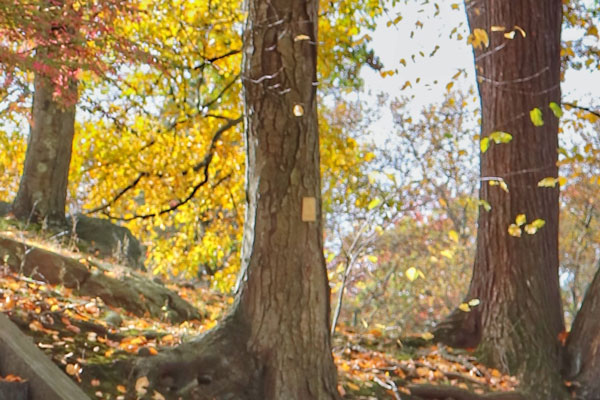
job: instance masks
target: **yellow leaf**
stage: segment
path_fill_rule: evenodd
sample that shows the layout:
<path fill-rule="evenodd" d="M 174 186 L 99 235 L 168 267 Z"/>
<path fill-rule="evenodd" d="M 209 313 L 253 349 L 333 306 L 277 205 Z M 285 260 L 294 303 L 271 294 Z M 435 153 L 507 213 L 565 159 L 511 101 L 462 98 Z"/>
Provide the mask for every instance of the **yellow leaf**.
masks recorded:
<path fill-rule="evenodd" d="M 440 251 L 440 253 L 441 255 L 449 259 L 452 259 L 454 254 L 453 253 L 451 250 L 447 249 Z"/>
<path fill-rule="evenodd" d="M 558 177 L 558 182 L 561 187 L 565 185 L 567 181 L 568 180 L 564 177 Z"/>
<path fill-rule="evenodd" d="M 511 40 L 514 39 L 515 35 L 515 31 L 514 30 L 503 34 L 504 37 Z"/>
<path fill-rule="evenodd" d="M 406 277 L 412 282 L 413 281 L 414 281 L 420 277 L 424 278 L 424 274 L 418 269 L 414 267 L 409 267 L 405 272 Z"/>
<path fill-rule="evenodd" d="M 297 117 L 303 116 L 304 114 L 304 109 L 302 105 L 298 104 L 295 104 L 293 108 L 293 114 Z"/>
<path fill-rule="evenodd" d="M 506 28 L 502 26 L 497 26 L 493 25 L 495 26 L 491 26 L 491 31 L 494 32 L 501 32 L 506 30 Z"/>
<path fill-rule="evenodd" d="M 369 261 L 373 263 L 377 263 L 378 259 L 378 257 L 373 255 L 368 255 L 370 256 L 367 256 L 368 261 Z"/>
<path fill-rule="evenodd" d="M 555 187 L 557 182 L 557 179 L 552 177 L 546 177 L 538 182 L 537 186 L 540 187 Z"/>
<path fill-rule="evenodd" d="M 489 147 L 490 140 L 488 137 L 484 137 L 486 138 L 481 139 L 480 144 L 480 149 L 482 153 L 485 153 Z"/>
<path fill-rule="evenodd" d="M 532 225 L 539 229 L 545 225 L 545 220 L 541 219 L 536 219 L 530 224 Z"/>
<path fill-rule="evenodd" d="M 520 27 L 516 25 L 515 24 L 514 29 L 517 29 L 515 30 L 519 31 L 523 38 L 527 37 L 526 36 L 526 32 Z"/>
<path fill-rule="evenodd" d="M 458 242 L 459 240 L 459 233 L 454 230 L 450 230 L 448 233 L 449 238 L 455 242 Z"/>
<path fill-rule="evenodd" d="M 300 41 L 306 40 L 310 40 L 310 37 L 308 35 L 302 34 L 300 34 L 296 36 L 295 35 L 294 40 L 295 42 Z"/>
<path fill-rule="evenodd" d="M 543 117 L 542 112 L 539 108 L 536 107 L 530 111 L 530 118 L 534 126 L 539 127 L 544 125 Z"/>
<path fill-rule="evenodd" d="M 475 307 L 479 305 L 480 304 L 480 300 L 476 298 L 475 298 L 468 301 L 468 305 L 471 307 Z"/>
<path fill-rule="evenodd" d="M 369 202 L 368 207 L 367 205 L 368 210 L 371 210 L 376 207 L 380 204 L 381 204 L 382 200 L 379 198 L 375 198 Z"/>
<path fill-rule="evenodd" d="M 435 337 L 432 333 L 428 332 L 426 332 L 421 335 L 421 336 L 423 339 L 428 341 L 433 339 Z"/>
<path fill-rule="evenodd" d="M 525 225 L 524 229 L 527 234 L 532 235 L 536 233 L 538 229 L 532 224 L 529 224 Z"/>
<path fill-rule="evenodd" d="M 469 304 L 465 303 L 461 303 L 458 307 L 461 311 L 466 312 L 470 312 L 471 310 Z"/>
<path fill-rule="evenodd" d="M 515 221 L 518 226 L 521 226 L 526 223 L 526 215 L 524 214 L 520 214 L 516 217 Z"/>
<path fill-rule="evenodd" d="M 516 237 L 521 237 L 522 232 L 520 227 L 519 226 L 515 224 L 511 224 L 508 228 L 508 232 L 511 236 Z"/>

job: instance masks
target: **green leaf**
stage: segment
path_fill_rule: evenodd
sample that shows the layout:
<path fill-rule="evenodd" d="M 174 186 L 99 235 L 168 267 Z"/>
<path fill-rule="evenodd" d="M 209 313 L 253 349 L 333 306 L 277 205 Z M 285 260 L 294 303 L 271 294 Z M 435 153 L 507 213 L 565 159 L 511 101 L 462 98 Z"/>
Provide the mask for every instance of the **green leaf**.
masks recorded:
<path fill-rule="evenodd" d="M 530 111 L 530 118 L 534 126 L 543 126 L 544 124 L 542 112 L 539 108 L 536 107 Z"/>
<path fill-rule="evenodd" d="M 555 102 L 550 102 L 549 105 L 550 108 L 556 117 L 559 118 L 563 115 L 563 112 L 560 106 Z"/>

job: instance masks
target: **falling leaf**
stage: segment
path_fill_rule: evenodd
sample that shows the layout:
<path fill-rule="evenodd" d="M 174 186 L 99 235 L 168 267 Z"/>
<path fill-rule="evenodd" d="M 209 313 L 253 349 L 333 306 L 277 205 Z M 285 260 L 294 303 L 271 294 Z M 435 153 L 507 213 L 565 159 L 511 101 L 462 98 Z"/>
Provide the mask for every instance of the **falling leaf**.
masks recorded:
<path fill-rule="evenodd" d="M 545 220 L 541 219 L 536 219 L 530 224 L 532 225 L 539 229 L 545 225 Z"/>
<path fill-rule="evenodd" d="M 127 391 L 126 387 L 123 385 L 117 385 L 116 387 L 117 391 L 119 391 L 121 393 L 126 393 Z"/>
<path fill-rule="evenodd" d="M 470 312 L 471 310 L 469 304 L 465 303 L 461 303 L 458 307 L 461 311 L 466 312 Z"/>
<path fill-rule="evenodd" d="M 516 25 L 515 24 L 514 29 L 517 29 L 515 30 L 519 31 L 523 38 L 527 37 L 526 36 L 526 32 L 520 27 Z"/>
<path fill-rule="evenodd" d="M 449 238 L 455 242 L 458 242 L 459 240 L 459 233 L 454 230 L 450 230 L 448 233 Z"/>
<path fill-rule="evenodd" d="M 555 102 L 550 102 L 549 105 L 550 108 L 556 117 L 558 118 L 562 117 L 563 113 L 563 112 L 560 106 Z"/>
<path fill-rule="evenodd" d="M 480 304 L 480 300 L 476 298 L 475 298 L 468 301 L 468 305 L 471 307 L 475 307 L 479 305 Z"/>
<path fill-rule="evenodd" d="M 512 135 L 506 132 L 500 131 L 493 131 L 489 136 L 489 138 L 495 142 L 497 144 L 505 143 L 509 143 L 512 139 Z"/>
<path fill-rule="evenodd" d="M 515 221 L 518 226 L 521 226 L 526 223 L 526 215 L 524 214 L 520 214 L 516 217 Z"/>
<path fill-rule="evenodd" d="M 368 210 L 371 210 L 379 205 L 382 201 L 380 198 L 375 198 L 369 202 L 368 207 L 367 205 Z"/>
<path fill-rule="evenodd" d="M 304 114 L 304 109 L 302 105 L 298 104 L 295 104 L 293 108 L 293 114 L 297 117 L 303 116 Z"/>
<path fill-rule="evenodd" d="M 506 30 L 506 28 L 502 26 L 497 26 L 493 25 L 495 26 L 491 26 L 491 31 L 494 32 L 501 32 Z"/>
<path fill-rule="evenodd" d="M 421 336 L 423 339 L 428 341 L 433 339 L 435 337 L 432 333 L 428 332 L 426 332 L 421 335 Z"/>
<path fill-rule="evenodd" d="M 511 236 L 516 237 L 521 237 L 522 232 L 520 227 L 518 225 L 514 224 L 510 224 L 508 228 L 508 232 Z"/>
<path fill-rule="evenodd" d="M 504 37 L 511 40 L 514 39 L 516 33 L 514 30 L 503 34 Z"/>
<path fill-rule="evenodd" d="M 490 204 L 486 200 L 480 199 L 478 203 L 479 205 L 483 207 L 485 211 L 489 212 L 492 208 Z"/>
<path fill-rule="evenodd" d="M 468 44 L 472 44 L 474 48 L 488 47 L 489 45 L 489 38 L 486 31 L 482 29 L 479 28 L 475 28 L 471 34 L 468 39 Z"/>
<path fill-rule="evenodd" d="M 542 112 L 539 108 L 536 107 L 530 111 L 530 118 L 534 126 L 535 126 L 539 127 L 544 125 L 543 117 Z"/>
<path fill-rule="evenodd" d="M 296 36 L 295 35 L 294 40 L 295 42 L 300 41 L 306 40 L 310 40 L 310 37 L 308 35 L 304 34 L 300 34 Z"/>
<path fill-rule="evenodd" d="M 552 177 L 546 177 L 539 181 L 537 185 L 539 187 L 555 187 L 557 182 L 557 179 Z"/>
<path fill-rule="evenodd" d="M 480 147 L 481 153 L 485 153 L 489 147 L 490 140 L 489 137 L 484 137 L 486 138 L 481 139 L 480 143 Z"/>

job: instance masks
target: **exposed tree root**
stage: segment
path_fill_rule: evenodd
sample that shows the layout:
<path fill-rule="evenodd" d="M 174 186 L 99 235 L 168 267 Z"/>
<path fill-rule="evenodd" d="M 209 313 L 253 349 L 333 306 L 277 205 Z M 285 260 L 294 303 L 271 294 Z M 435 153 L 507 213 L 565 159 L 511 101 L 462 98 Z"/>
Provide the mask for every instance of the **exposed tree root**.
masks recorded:
<path fill-rule="evenodd" d="M 262 386 L 263 373 L 257 361 L 246 349 L 247 330 L 243 324 L 229 316 L 215 329 L 208 332 L 192 342 L 186 343 L 178 347 L 141 360 L 137 364 L 132 373 L 129 392 L 132 398 L 152 399 L 156 390 L 166 399 L 207 400 L 211 399 L 228 400 L 254 400 L 263 399 Z M 149 385 L 145 389 L 140 383 L 145 381 L 144 377 L 148 379 Z"/>
<path fill-rule="evenodd" d="M 515 392 L 490 393 L 482 395 L 470 392 L 466 390 L 457 387 L 449 386 L 421 385 L 409 386 L 408 388 L 413 396 L 416 396 L 424 400 L 497 400 L 524 400 L 528 399 L 521 393 Z"/>
<path fill-rule="evenodd" d="M 470 312 L 464 312 L 456 308 L 446 319 L 438 324 L 433 332 L 435 340 L 449 346 L 457 348 L 476 348 L 481 339 L 481 325 L 479 312 L 475 309 Z"/>

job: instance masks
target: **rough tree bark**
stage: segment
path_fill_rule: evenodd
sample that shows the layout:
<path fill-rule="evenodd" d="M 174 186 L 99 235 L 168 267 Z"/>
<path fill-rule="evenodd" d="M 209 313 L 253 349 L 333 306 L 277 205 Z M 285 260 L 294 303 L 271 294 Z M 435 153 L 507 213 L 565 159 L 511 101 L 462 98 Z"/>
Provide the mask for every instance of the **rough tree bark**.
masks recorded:
<path fill-rule="evenodd" d="M 487 201 L 492 207 L 489 212 L 480 209 L 474 270 L 467 299 L 479 299 L 481 304 L 468 313 L 456 309 L 435 331 L 437 339 L 453 346 L 476 347 L 487 363 L 521 377 L 522 383 L 534 399 L 557 399 L 564 395 L 559 369 L 559 344 L 557 336 L 564 329 L 558 279 L 558 188 L 537 187 L 542 178 L 557 176 L 558 121 L 549 107 L 550 102 L 560 103 L 560 56 L 561 0 L 536 1 L 471 0 L 466 3 L 471 30 L 482 29 L 489 34 L 489 47 L 484 44 L 474 52 L 482 112 L 482 139 L 497 131 L 509 132 L 513 138 L 509 144 L 491 144 L 489 149 L 481 155 L 481 176 L 480 199 Z M 519 214 L 526 214 L 527 223 L 539 218 L 545 220 L 545 225 L 533 235 L 523 232 L 521 237 L 510 236 L 507 229 Z M 544 126 L 534 126 L 529 112 L 538 107 L 543 113 Z M 509 191 L 489 184 L 490 180 L 506 183 Z M 491 27 L 503 27 L 504 32 Z"/>
<path fill-rule="evenodd" d="M 598 317 L 600 308 L 600 270 L 598 270 L 592 282 L 586 292 L 581 308 L 577 314 L 568 337 L 564 357 L 563 374 L 565 379 L 573 382 L 572 386 L 575 390 L 575 399 L 592 400 L 598 398 L 600 391 L 600 321 Z"/>
<path fill-rule="evenodd" d="M 72 98 L 76 98 L 77 87 L 74 81 L 68 82 L 68 87 L 63 89 L 69 101 L 58 99 L 53 96 L 55 86 L 51 79 L 40 72 L 36 72 L 34 82 L 34 91 L 30 132 L 23 171 L 18 191 L 12 206 L 12 212 L 19 219 L 37 222 L 45 222 L 51 225 L 62 226 L 66 225 L 65 211 L 68 177 L 74 133 L 75 113 L 76 105 Z M 44 51 L 40 50 L 38 57 L 42 60 Z"/>
<path fill-rule="evenodd" d="M 244 42 L 243 81 L 246 109 L 247 183 L 248 201 L 242 253 L 242 270 L 237 298 L 230 315 L 215 329 L 194 341 L 141 362 L 134 371 L 135 378 L 147 376 L 151 383 L 149 395 L 155 390 L 171 398 L 200 399 L 338 399 L 336 372 L 330 348 L 329 321 L 329 291 L 323 255 L 316 92 L 317 0 L 249 0 Z"/>

